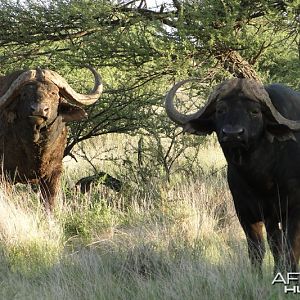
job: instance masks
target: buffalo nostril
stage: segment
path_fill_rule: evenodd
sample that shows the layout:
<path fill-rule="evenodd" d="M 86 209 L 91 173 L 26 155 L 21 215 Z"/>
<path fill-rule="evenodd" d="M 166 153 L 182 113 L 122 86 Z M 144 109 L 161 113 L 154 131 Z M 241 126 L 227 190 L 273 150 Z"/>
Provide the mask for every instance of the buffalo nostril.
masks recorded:
<path fill-rule="evenodd" d="M 244 128 L 240 127 L 224 126 L 226 127 L 222 128 L 222 133 L 224 136 L 231 137 L 238 137 L 238 138 L 242 136 L 244 134 L 245 130 Z"/>
<path fill-rule="evenodd" d="M 238 134 L 240 134 L 244 133 L 244 128 L 239 128 L 237 131 Z"/>
<path fill-rule="evenodd" d="M 31 105 L 30 108 L 31 112 L 32 112 L 36 111 L 37 107 L 33 105 Z"/>
<path fill-rule="evenodd" d="M 31 114 L 34 115 L 38 116 L 42 116 L 46 117 L 49 113 L 50 109 L 49 106 L 46 106 L 42 104 L 33 104 L 30 106 Z"/>

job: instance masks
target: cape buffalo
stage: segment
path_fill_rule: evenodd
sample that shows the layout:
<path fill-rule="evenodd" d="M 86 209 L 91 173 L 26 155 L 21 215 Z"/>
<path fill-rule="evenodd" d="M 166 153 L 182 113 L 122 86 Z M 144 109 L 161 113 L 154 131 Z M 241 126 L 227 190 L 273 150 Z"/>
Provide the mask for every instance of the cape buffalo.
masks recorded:
<path fill-rule="evenodd" d="M 166 96 L 166 112 L 171 120 L 183 127 L 184 131 L 198 135 L 206 135 L 215 132 L 228 164 L 227 176 L 237 215 L 247 238 L 249 255 L 252 266 L 261 272 L 261 266 L 265 251 L 263 240 L 263 224 L 266 228 L 268 241 L 274 258 L 274 272 L 284 269 L 296 271 L 300 254 L 300 133 L 300 94 L 287 87 L 277 84 L 265 86 L 251 79 L 235 79 L 225 81 L 215 88 L 204 107 L 194 114 L 184 115 L 174 108 L 173 100 L 177 90 L 190 79 L 182 81 L 173 86 Z"/>
<path fill-rule="evenodd" d="M 41 191 L 41 196 L 47 211 L 53 209 L 55 200 L 59 190 L 63 156 L 67 139 L 67 131 L 66 122 L 82 119 L 86 117 L 86 113 L 80 106 L 94 103 L 100 96 L 102 92 L 102 85 L 100 76 L 93 68 L 89 67 L 93 73 L 95 80 L 94 89 L 88 94 L 79 94 L 73 90 L 63 77 L 51 70 L 41 69 L 14 72 L 6 76 L 0 77 L 0 141 L 1 173 L 5 181 L 15 183 L 26 183 L 39 184 Z"/>

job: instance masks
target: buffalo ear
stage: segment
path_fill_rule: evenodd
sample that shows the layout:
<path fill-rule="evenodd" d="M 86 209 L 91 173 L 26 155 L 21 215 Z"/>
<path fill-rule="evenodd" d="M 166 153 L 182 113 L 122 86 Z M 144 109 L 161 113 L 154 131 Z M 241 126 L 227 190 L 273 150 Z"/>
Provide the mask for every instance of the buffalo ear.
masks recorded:
<path fill-rule="evenodd" d="M 188 122 L 183 126 L 184 132 L 186 132 L 197 135 L 206 135 L 211 134 L 214 130 L 215 132 L 215 126 L 213 120 L 209 119 L 194 119 Z"/>
<path fill-rule="evenodd" d="M 291 140 L 297 141 L 296 140 L 295 136 L 292 130 L 286 125 L 281 124 L 274 122 L 267 122 L 266 128 L 267 136 L 270 142 L 273 142 L 274 138 L 275 138 L 280 141 L 284 141 Z"/>
<path fill-rule="evenodd" d="M 66 102 L 61 102 L 59 105 L 58 109 L 58 113 L 61 117 L 62 115 L 62 119 L 64 122 L 77 121 L 81 120 L 87 117 L 87 112 L 86 114 L 85 110 L 78 106 L 70 104 Z"/>

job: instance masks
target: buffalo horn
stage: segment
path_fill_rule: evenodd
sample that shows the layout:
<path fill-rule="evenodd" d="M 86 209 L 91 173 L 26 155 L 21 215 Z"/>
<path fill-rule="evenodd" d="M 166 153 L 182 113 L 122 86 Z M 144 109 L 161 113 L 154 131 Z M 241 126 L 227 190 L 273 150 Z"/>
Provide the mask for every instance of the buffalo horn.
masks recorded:
<path fill-rule="evenodd" d="M 6 91 L 0 98 L 0 108 L 7 104 L 12 97 L 25 83 L 30 82 L 34 80 L 36 76 L 36 70 L 29 70 L 22 73 L 14 80 Z"/>
<path fill-rule="evenodd" d="M 267 106 L 271 113 L 274 118 L 278 124 L 281 124 L 286 126 L 292 130 L 293 131 L 300 131 L 300 120 L 292 120 L 288 119 L 281 115 L 281 114 L 274 106 L 270 98 L 268 97 L 264 99 L 264 104 Z"/>
<path fill-rule="evenodd" d="M 264 86 L 258 82 L 252 79 L 244 78 L 235 78 L 233 79 L 227 80 L 220 84 L 214 91 L 211 95 L 212 98 L 218 99 L 225 98 L 228 94 L 238 92 L 250 99 L 260 102 L 268 109 L 275 121 L 279 124 L 285 125 L 289 128 L 294 131 L 300 131 L 300 120 L 293 120 L 285 118 L 275 107 L 272 102 L 268 93 Z"/>
<path fill-rule="evenodd" d="M 186 124 L 188 122 L 193 119 L 197 119 L 205 113 L 211 110 L 212 105 L 211 105 L 214 100 L 213 98 L 209 98 L 208 102 L 204 105 L 205 106 L 198 111 L 198 112 L 190 114 L 185 114 L 181 113 L 175 108 L 174 103 L 174 98 L 179 88 L 184 84 L 191 81 L 196 81 L 201 79 L 195 78 L 191 78 L 193 79 L 187 79 L 179 82 L 174 85 L 167 94 L 166 96 L 165 105 L 166 112 L 168 116 L 171 120 L 177 124 L 182 126 Z"/>
<path fill-rule="evenodd" d="M 18 76 L 11 84 L 4 94 L 0 98 L 0 108 L 9 103 L 9 102 L 22 86 L 28 83 L 38 81 L 47 81 L 52 83 L 58 86 L 62 95 L 71 102 L 78 105 L 89 105 L 95 103 L 102 93 L 103 87 L 101 77 L 93 67 L 89 66 L 88 67 L 93 74 L 95 82 L 93 90 L 88 94 L 81 94 L 74 91 L 64 78 L 54 71 L 37 68 L 37 70 L 31 70 L 25 71 Z"/>
<path fill-rule="evenodd" d="M 46 82 L 48 80 L 58 86 L 62 95 L 71 102 L 78 105 L 89 105 L 95 103 L 102 94 L 103 86 L 102 82 L 101 77 L 95 69 L 91 66 L 87 66 L 93 74 L 95 82 L 93 90 L 89 94 L 85 94 L 77 93 L 67 82 L 64 78 L 57 73 L 53 71 L 49 70 L 44 70 L 44 74 Z"/>

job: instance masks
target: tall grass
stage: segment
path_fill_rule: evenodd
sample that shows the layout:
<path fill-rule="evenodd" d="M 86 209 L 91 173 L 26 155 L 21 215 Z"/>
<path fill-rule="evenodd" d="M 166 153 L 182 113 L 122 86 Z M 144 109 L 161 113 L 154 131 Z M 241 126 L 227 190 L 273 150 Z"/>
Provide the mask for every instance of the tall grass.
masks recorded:
<path fill-rule="evenodd" d="M 170 183 L 162 182 L 154 184 L 147 182 L 125 186 L 119 194 L 101 186 L 97 186 L 89 193 L 82 195 L 72 188 L 72 176 L 67 172 L 64 179 L 63 202 L 51 218 L 47 217 L 37 200 L 37 196 L 28 188 L 18 188 L 0 193 L 0 242 L 1 246 L 0 259 L 0 299 L 219 299 L 288 299 L 279 286 L 271 286 L 272 278 L 272 260 L 268 254 L 264 264 L 264 276 L 262 280 L 250 271 L 245 239 L 237 220 L 227 186 L 223 170 L 210 176 L 209 170 L 198 178 L 182 178 Z"/>

